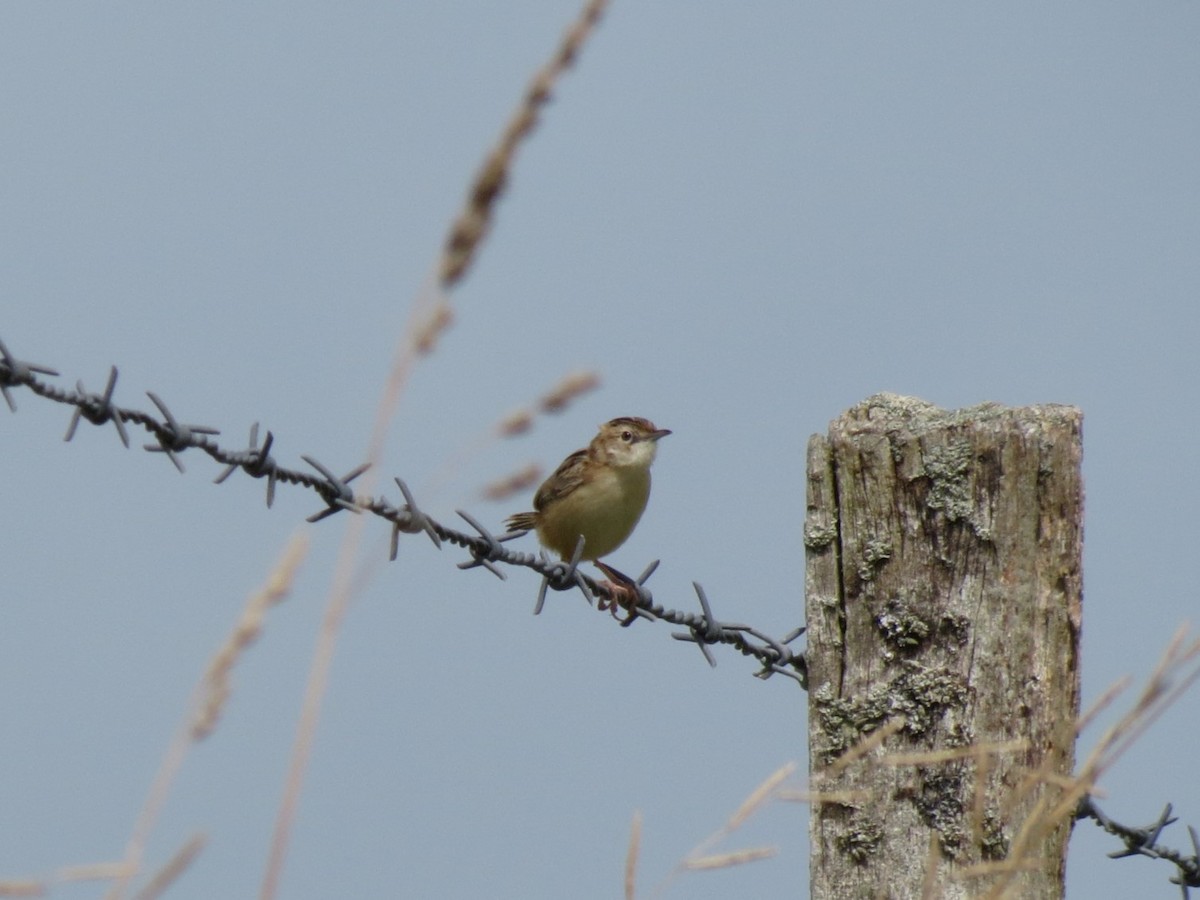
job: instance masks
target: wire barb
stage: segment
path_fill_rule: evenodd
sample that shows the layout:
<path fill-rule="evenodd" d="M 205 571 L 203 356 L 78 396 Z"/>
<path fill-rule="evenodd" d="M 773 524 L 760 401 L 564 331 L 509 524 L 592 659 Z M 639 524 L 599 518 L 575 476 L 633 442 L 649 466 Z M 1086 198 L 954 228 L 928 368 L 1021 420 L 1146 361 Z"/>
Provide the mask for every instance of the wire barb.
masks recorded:
<path fill-rule="evenodd" d="M 674 639 L 689 641 L 696 643 L 709 665 L 715 668 L 716 661 L 708 645 L 717 642 L 721 636 L 722 628 L 713 615 L 704 588 L 697 582 L 692 583 L 701 605 L 703 616 L 699 619 L 693 619 L 689 626 L 689 633 L 673 633 Z"/>
<path fill-rule="evenodd" d="M 185 425 L 178 422 L 164 403 L 155 393 L 147 391 L 147 395 L 164 417 L 165 423 L 154 423 L 158 426 L 152 430 L 160 443 L 144 445 L 144 449 L 150 452 L 164 452 L 182 475 L 186 471 L 176 454 L 193 446 L 199 446 L 203 442 L 196 439 L 194 435 L 218 435 L 219 430 L 205 426 Z"/>
<path fill-rule="evenodd" d="M 248 449 L 239 454 L 239 459 L 231 463 L 214 479 L 214 483 L 221 484 L 235 471 L 240 468 L 252 477 L 268 479 L 266 500 L 268 509 L 273 506 L 278 469 L 276 461 L 269 454 L 274 441 L 274 435 L 268 431 L 262 447 L 258 447 L 258 437 L 259 423 L 255 422 L 251 427 Z"/>
<path fill-rule="evenodd" d="M 1101 811 L 1089 794 L 1081 799 L 1075 815 L 1076 820 L 1090 818 L 1107 832 L 1121 839 L 1125 845 L 1125 849 L 1107 854 L 1111 859 L 1139 856 L 1166 860 L 1177 866 L 1177 873 L 1168 879 L 1173 883 L 1180 885 L 1182 894 L 1185 899 L 1189 896 L 1189 888 L 1195 887 L 1200 888 L 1200 840 L 1194 827 L 1187 826 L 1193 849 L 1192 855 L 1186 856 L 1181 852 L 1159 844 L 1158 839 L 1164 829 L 1178 820 L 1172 814 L 1172 805 L 1168 803 L 1156 821 L 1141 827 L 1123 825 L 1114 821 Z"/>
<path fill-rule="evenodd" d="M 457 514 L 479 533 L 481 539 L 470 542 L 467 546 L 473 557 L 472 561 L 459 563 L 458 568 L 464 570 L 482 566 L 502 580 L 507 580 L 506 574 L 496 566 L 493 560 L 504 558 L 505 551 L 501 544 L 502 539 L 498 539 L 487 529 L 468 513 L 462 510 L 456 510 Z"/>
<path fill-rule="evenodd" d="M 77 390 L 81 401 L 75 410 L 64 438 L 65 443 L 72 440 L 81 417 L 86 417 L 91 424 L 100 425 L 112 420 L 124 446 L 128 448 L 130 444 L 128 435 L 118 410 L 112 402 L 112 398 L 118 376 L 118 369 L 112 365 L 104 393 L 100 395 L 87 393 L 81 380 L 77 380 Z"/>
<path fill-rule="evenodd" d="M 594 605 L 594 597 L 578 567 L 585 544 L 585 538 L 581 533 L 569 563 L 553 562 L 542 552 L 542 559 L 549 568 L 543 576 L 539 589 L 533 615 L 539 615 L 544 607 L 547 588 L 552 587 L 556 590 L 568 590 L 578 586 L 589 605 Z M 519 537 L 528 532 L 513 533 L 513 537 Z"/>
<path fill-rule="evenodd" d="M 329 505 L 326 509 L 307 517 L 306 521 L 313 523 L 320 521 L 344 509 L 360 514 L 363 510 L 357 503 L 349 483 L 369 469 L 370 463 L 363 463 L 341 478 L 334 476 L 331 471 L 313 457 L 302 454 L 301 458 L 324 476 L 324 481 L 316 483 L 315 487 Z"/>
<path fill-rule="evenodd" d="M 400 532 L 415 534 L 422 532 L 426 533 L 437 549 L 441 549 L 441 540 L 434 527 L 431 519 L 424 514 L 418 507 L 416 502 L 405 482 L 397 476 L 395 480 L 405 501 L 405 510 L 399 511 L 393 523 L 390 558 L 393 562 L 397 558 Z"/>
<path fill-rule="evenodd" d="M 12 355 L 2 340 L 0 340 L 0 391 L 3 395 L 11 412 L 15 413 L 17 408 L 9 390 L 10 387 L 32 384 L 36 379 L 37 373 L 54 377 L 58 377 L 60 372 L 48 367 L 21 361 Z"/>

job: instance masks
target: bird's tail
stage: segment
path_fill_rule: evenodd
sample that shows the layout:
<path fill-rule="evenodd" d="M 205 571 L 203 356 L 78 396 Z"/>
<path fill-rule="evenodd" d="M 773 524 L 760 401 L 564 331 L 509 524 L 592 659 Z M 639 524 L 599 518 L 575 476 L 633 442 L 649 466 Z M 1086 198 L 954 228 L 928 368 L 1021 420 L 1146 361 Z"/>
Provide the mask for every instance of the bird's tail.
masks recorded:
<path fill-rule="evenodd" d="M 510 532 L 525 531 L 530 531 L 536 529 L 536 513 L 532 512 L 523 512 L 511 516 L 507 519 L 505 524 Z"/>

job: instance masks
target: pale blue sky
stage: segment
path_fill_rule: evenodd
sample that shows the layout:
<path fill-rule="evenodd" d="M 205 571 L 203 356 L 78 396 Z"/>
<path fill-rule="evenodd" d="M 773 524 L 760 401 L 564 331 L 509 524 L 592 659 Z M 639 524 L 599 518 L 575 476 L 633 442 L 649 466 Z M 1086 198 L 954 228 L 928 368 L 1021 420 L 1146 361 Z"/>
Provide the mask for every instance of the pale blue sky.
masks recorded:
<path fill-rule="evenodd" d="M 615 3 L 517 163 L 489 245 L 454 299 L 458 321 L 406 390 L 386 463 L 444 521 L 461 505 L 495 526 L 528 498 L 493 506 L 477 500 L 478 485 L 533 458 L 552 466 L 613 415 L 644 415 L 675 432 L 661 447 L 649 512 L 612 562 L 632 572 L 661 557 L 652 586 L 660 603 L 691 609 L 698 579 L 721 615 L 781 635 L 802 622 L 803 446 L 843 409 L 882 389 L 942 404 L 1070 402 L 1084 409 L 1087 499 L 1084 652 L 1085 705 L 1123 674 L 1144 677 L 1178 624 L 1196 617 L 1196 342 L 1200 327 L 1200 7 L 1184 2 L 975 4 Z M 236 445 L 257 419 L 276 433 L 275 456 L 295 466 L 304 452 L 343 472 L 359 463 L 392 349 L 470 179 L 528 81 L 578 10 L 573 2 L 301 3 L 111 4 L 9 2 L 0 6 L 0 336 L 14 352 L 97 389 L 118 364 L 118 402 L 147 410 L 152 389 L 185 421 L 216 426 Z M 456 571 L 461 553 L 412 539 L 350 611 L 336 660 L 281 896 L 617 898 L 631 813 L 643 811 L 642 888 L 648 889 L 782 763 L 805 760 L 805 698 L 792 682 L 753 680 L 749 662 L 720 649 L 715 672 L 663 625 L 620 629 L 567 594 L 534 619 L 535 577 Z M 16 416 L 0 409 L 5 464 L 4 625 L 0 630 L 0 878 L 43 876 L 64 865 L 116 859 L 196 679 L 316 498 L 283 488 L 269 512 L 259 483 L 240 476 L 214 488 L 215 464 L 185 453 L 186 474 L 89 426 L 63 445 L 68 412 L 18 390 Z M 296 591 L 239 669 L 222 728 L 190 757 L 149 850 L 157 862 L 198 829 L 211 843 L 170 897 L 252 896 L 257 892 L 305 677 L 343 522 L 322 522 Z M 1194 732 L 1200 696 L 1189 694 L 1106 780 L 1111 814 L 1144 823 L 1171 800 L 1185 821 L 1200 825 Z M 777 860 L 680 880 L 665 897 L 799 896 L 807 882 L 807 808 L 772 808 L 729 845 L 779 844 Z M 1177 896 L 1167 865 L 1104 858 L 1116 845 L 1085 824 L 1072 840 L 1071 896 Z M 442 462 L 475 445 L 489 425 L 580 367 L 599 371 L 605 387 L 527 436 L 468 456 L 436 491 Z M 57 888 L 55 898 L 99 897 L 88 885 Z"/>

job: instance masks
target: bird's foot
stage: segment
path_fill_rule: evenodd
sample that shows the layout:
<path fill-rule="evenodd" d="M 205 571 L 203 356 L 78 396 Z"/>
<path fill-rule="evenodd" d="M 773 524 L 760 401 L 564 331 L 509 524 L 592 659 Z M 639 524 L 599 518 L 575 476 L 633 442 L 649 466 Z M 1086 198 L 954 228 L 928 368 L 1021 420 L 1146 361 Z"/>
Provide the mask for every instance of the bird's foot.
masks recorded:
<path fill-rule="evenodd" d="M 631 624 L 637 617 L 637 605 L 641 597 L 638 582 L 616 569 L 596 559 L 593 563 L 610 579 L 600 583 L 609 590 L 610 596 L 606 598 L 601 597 L 598 601 L 598 608 L 607 611 L 624 626 Z M 620 609 L 625 612 L 624 618 L 619 615 Z"/>

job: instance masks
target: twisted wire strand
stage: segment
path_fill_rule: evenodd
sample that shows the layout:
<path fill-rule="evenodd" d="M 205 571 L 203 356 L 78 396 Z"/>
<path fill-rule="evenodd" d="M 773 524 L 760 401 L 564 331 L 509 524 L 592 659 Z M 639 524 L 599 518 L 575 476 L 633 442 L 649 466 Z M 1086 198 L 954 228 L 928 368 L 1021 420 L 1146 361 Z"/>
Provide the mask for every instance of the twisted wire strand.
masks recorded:
<path fill-rule="evenodd" d="M 367 469 L 365 463 L 340 476 L 310 455 L 301 457 L 315 472 L 282 467 L 271 453 L 276 438 L 269 430 L 260 446 L 258 422 L 251 427 L 248 447 L 237 450 L 224 447 L 217 441 L 218 428 L 181 422 L 157 394 L 146 392 L 160 415 L 120 406 L 113 401 L 119 370 L 112 366 L 103 393 L 88 392 L 80 379 L 72 391 L 45 380 L 60 374 L 50 367 L 21 360 L 0 339 L 0 389 L 11 411 L 17 411 L 12 389 L 24 387 L 37 396 L 75 408 L 64 439 L 70 442 L 82 420 L 99 427 L 112 422 L 124 446 L 130 446 L 126 424 L 141 425 L 154 440 L 143 449 L 166 455 L 181 474 L 185 471 L 180 455 L 189 449 L 198 449 L 226 468 L 213 480 L 222 484 L 236 470 L 267 481 L 266 502 L 271 507 L 278 483 L 306 488 L 320 495 L 326 506 L 306 519 L 313 523 L 343 511 L 374 514 L 392 525 L 391 558 L 396 559 L 400 535 L 424 534 L 439 548 L 446 542 L 466 550 L 471 558 L 458 564 L 460 569 L 484 568 L 504 580 L 506 576 L 500 565 L 528 568 L 542 576 L 534 612 L 541 611 L 547 591 L 580 590 L 589 602 L 601 601 L 610 605 L 621 598 L 607 582 L 598 582 L 578 569 L 579 552 L 571 562 L 551 560 L 543 552 L 535 555 L 510 549 L 504 545 L 524 532 L 509 533 L 498 537 L 463 509 L 456 512 L 475 533 L 452 529 L 422 511 L 402 478 L 394 478 L 404 500 L 399 506 L 382 497 L 356 496 L 350 483 Z M 686 630 L 672 632 L 673 639 L 695 643 L 711 666 L 717 664 L 710 647 L 724 644 L 761 663 L 755 676 L 765 679 L 777 674 L 791 678 L 807 689 L 807 671 L 803 652 L 788 646 L 805 631 L 799 627 L 779 641 L 748 625 L 718 621 L 700 584 L 692 582 L 702 611 L 698 613 L 668 609 L 656 602 L 645 584 L 658 564 L 656 560 L 629 586 L 637 600 L 623 599 L 629 614 L 623 625 L 642 619 L 667 622 Z"/>
<path fill-rule="evenodd" d="M 1189 856 L 1179 851 L 1159 844 L 1158 839 L 1162 831 L 1178 819 L 1172 816 L 1172 804 L 1167 804 L 1155 823 L 1145 826 L 1128 826 L 1117 822 L 1101 811 L 1090 796 L 1085 796 L 1080 802 L 1075 819 L 1090 818 L 1105 831 L 1121 839 L 1126 849 L 1109 853 L 1110 858 L 1138 856 L 1167 860 L 1176 866 L 1178 872 L 1168 880 L 1180 886 L 1183 898 L 1188 898 L 1192 887 L 1200 888 L 1200 838 L 1195 827 L 1187 826 L 1194 852 Z"/>

